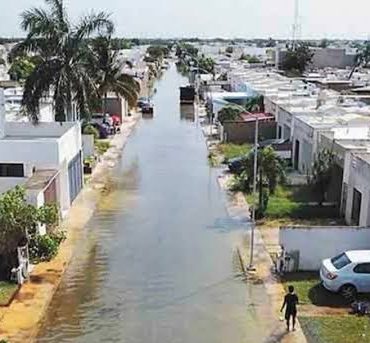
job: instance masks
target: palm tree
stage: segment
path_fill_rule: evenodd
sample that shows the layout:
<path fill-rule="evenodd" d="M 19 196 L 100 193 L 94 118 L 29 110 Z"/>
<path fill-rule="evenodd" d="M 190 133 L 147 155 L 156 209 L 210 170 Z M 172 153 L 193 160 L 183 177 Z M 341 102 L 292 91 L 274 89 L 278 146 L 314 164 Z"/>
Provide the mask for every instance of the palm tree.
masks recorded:
<path fill-rule="evenodd" d="M 62 0 L 45 0 L 49 9 L 33 8 L 22 13 L 22 28 L 29 33 L 25 40 L 16 47 L 16 53 L 23 52 L 33 52 L 43 59 L 27 79 L 25 84 L 22 104 L 25 111 L 34 121 L 38 120 L 39 101 L 44 96 L 52 95 L 54 102 L 57 121 L 72 120 L 72 102 L 76 103 L 78 111 L 82 116 L 89 114 L 89 97 L 97 92 L 93 77 L 87 72 L 86 57 L 89 52 L 87 39 L 94 33 L 112 33 L 114 27 L 108 15 L 104 12 L 92 13 L 84 17 L 76 24 L 71 24 Z"/>
<path fill-rule="evenodd" d="M 114 92 L 117 96 L 121 96 L 127 100 L 130 107 L 135 106 L 137 101 L 140 90 L 140 86 L 133 76 L 122 71 L 127 63 L 120 63 L 117 51 L 112 49 L 112 43 L 110 35 L 106 36 L 100 36 L 94 39 L 91 44 L 91 51 L 89 64 L 90 72 L 95 74 L 97 76 L 95 80 L 98 86 L 98 94 L 101 99 L 104 99 L 103 104 L 103 113 L 105 113 L 106 100 L 108 92 Z"/>

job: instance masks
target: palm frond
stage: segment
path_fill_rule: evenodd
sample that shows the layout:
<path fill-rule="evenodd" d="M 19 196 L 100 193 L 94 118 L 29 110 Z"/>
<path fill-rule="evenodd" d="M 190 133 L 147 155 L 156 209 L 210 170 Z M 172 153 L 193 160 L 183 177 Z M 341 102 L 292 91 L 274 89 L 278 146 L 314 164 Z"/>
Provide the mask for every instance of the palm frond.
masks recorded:
<path fill-rule="evenodd" d="M 114 24 L 110 19 L 110 15 L 104 12 L 100 12 L 98 13 L 92 13 L 81 18 L 79 24 L 75 26 L 74 30 L 73 30 L 75 38 L 78 40 L 88 37 L 92 34 L 96 32 L 100 33 L 105 32 L 110 35 L 114 32 Z"/>
<path fill-rule="evenodd" d="M 138 97 L 138 93 L 136 92 L 126 84 L 125 83 L 117 82 L 115 86 L 114 86 L 112 90 L 118 95 L 119 95 L 126 99 L 130 107 L 134 107 L 136 104 Z"/>
<path fill-rule="evenodd" d="M 21 26 L 23 30 L 31 32 L 33 36 L 44 35 L 49 35 L 56 31 L 55 22 L 48 12 L 40 8 L 33 8 L 25 11 L 21 15 L 22 20 L 21 22 Z"/>
<path fill-rule="evenodd" d="M 60 61 L 56 59 L 52 59 L 54 60 L 49 60 L 42 63 L 34 70 L 26 81 L 24 88 L 22 103 L 23 110 L 30 118 L 33 122 L 37 122 L 39 120 L 38 116 L 40 99 L 49 91 L 51 83 L 52 85 L 58 77 L 58 73 L 60 69 Z"/>

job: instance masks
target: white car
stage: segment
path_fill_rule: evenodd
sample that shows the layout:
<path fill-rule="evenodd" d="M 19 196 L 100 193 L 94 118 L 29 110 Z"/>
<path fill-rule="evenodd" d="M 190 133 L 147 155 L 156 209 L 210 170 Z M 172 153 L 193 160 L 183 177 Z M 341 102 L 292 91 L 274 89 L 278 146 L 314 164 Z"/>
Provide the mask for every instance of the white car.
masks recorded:
<path fill-rule="evenodd" d="M 363 293 L 370 292 L 370 250 L 355 250 L 353 251 L 347 251 L 333 258 L 323 260 L 320 271 L 320 277 L 326 289 L 333 292 L 340 292 L 345 298 L 354 298 L 357 293 Z"/>

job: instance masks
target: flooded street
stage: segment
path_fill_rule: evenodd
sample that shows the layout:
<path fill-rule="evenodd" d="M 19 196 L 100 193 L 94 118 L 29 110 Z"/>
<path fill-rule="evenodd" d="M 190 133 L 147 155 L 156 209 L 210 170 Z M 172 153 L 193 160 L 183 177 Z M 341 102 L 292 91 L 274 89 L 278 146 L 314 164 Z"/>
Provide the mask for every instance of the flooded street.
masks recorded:
<path fill-rule="evenodd" d="M 205 142 L 198 119 L 189 120 L 189 113 L 180 112 L 179 99 L 179 86 L 186 83 L 173 66 L 157 84 L 157 92 L 154 98 L 155 110 L 154 119 L 143 119 L 127 145 L 120 165 L 113 176 L 114 190 L 102 199 L 101 205 L 85 230 L 85 236 L 50 306 L 39 335 L 37 342 L 69 342 L 186 343 L 216 343 L 263 342 L 273 329 L 273 323 L 269 311 L 269 302 L 263 285 L 247 283 L 238 277 L 239 269 L 235 256 L 235 244 L 241 240 L 247 226 L 228 217 L 226 209 L 226 197 L 217 184 L 217 177 L 220 171 L 209 167 Z"/>

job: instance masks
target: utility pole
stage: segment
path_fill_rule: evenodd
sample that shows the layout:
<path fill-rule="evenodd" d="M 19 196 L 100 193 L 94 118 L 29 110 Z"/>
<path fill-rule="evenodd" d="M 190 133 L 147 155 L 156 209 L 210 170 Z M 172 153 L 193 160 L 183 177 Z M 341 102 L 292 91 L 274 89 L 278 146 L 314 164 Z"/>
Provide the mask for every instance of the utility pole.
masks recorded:
<path fill-rule="evenodd" d="M 252 226 L 251 227 L 250 251 L 250 262 L 248 267 L 248 271 L 255 271 L 254 262 L 254 240 L 255 236 L 256 218 L 256 204 L 257 182 L 257 174 L 258 152 L 258 134 L 259 128 L 258 117 L 256 114 L 255 129 L 254 154 L 254 162 L 253 185 L 253 203 L 251 221 Z"/>
<path fill-rule="evenodd" d="M 292 48 L 295 49 L 296 47 L 297 40 L 300 38 L 300 29 L 299 10 L 299 0 L 293 0 L 295 1 L 294 16 L 294 20 L 292 28 Z"/>

